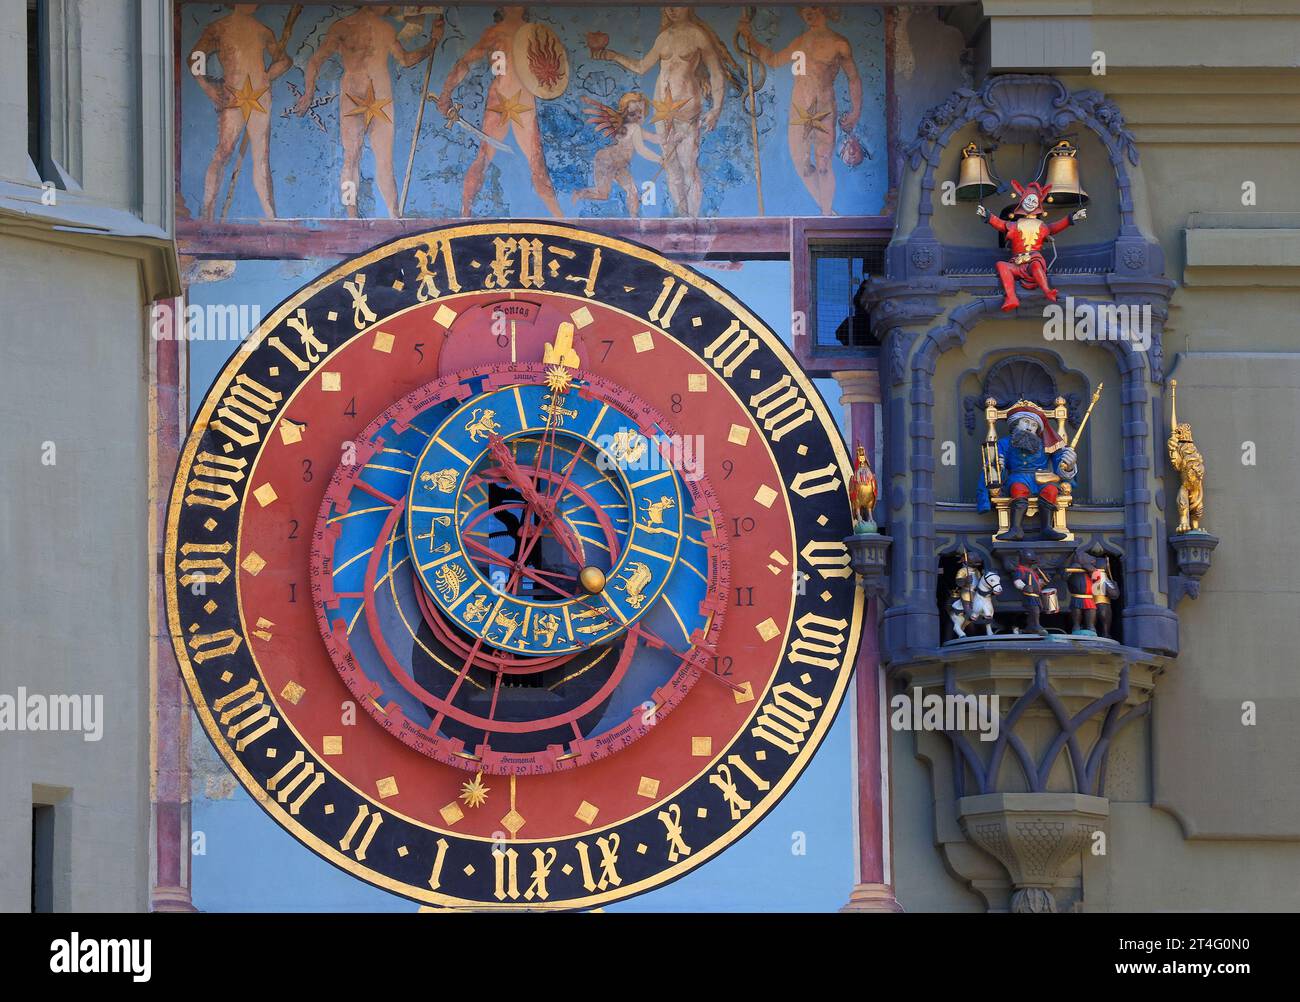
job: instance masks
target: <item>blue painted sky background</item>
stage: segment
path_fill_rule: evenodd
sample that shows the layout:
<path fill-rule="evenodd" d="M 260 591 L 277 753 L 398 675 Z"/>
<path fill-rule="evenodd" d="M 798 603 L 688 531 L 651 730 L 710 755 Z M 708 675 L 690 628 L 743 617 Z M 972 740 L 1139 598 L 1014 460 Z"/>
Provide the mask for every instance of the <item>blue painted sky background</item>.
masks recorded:
<path fill-rule="evenodd" d="M 608 33 L 611 48 L 637 59 L 649 49 L 659 31 L 661 7 L 531 7 L 529 17 L 552 27 L 564 43 L 571 64 L 568 90 L 556 100 L 540 102 L 538 114 L 548 167 L 562 207 L 570 218 L 626 215 L 618 186 L 606 202 L 572 202 L 570 194 L 591 184 L 591 159 L 607 142 L 585 118 L 581 94 L 613 106 L 627 90 L 653 94 L 657 67 L 638 78 L 614 63 L 591 58 L 585 39 L 589 30 Z M 270 87 L 271 161 L 277 212 L 282 217 L 341 217 L 344 213 L 337 196 L 342 156 L 337 130 L 341 64 L 336 56 L 323 66 L 316 93 L 334 99 L 317 110 L 321 123 L 287 114 L 303 85 L 303 68 L 332 22 L 356 8 L 338 4 L 308 4 L 295 24 L 286 51 L 296 64 Z M 887 185 L 883 14 L 877 8 L 841 8 L 841 18 L 828 26 L 849 40 L 863 85 L 862 117 L 855 131 L 874 156 L 853 169 L 833 159 L 837 185 L 834 209 L 839 214 L 877 214 L 881 209 Z M 749 216 L 758 215 L 750 118 L 738 92 L 729 89 L 719 126 L 702 140 L 700 163 L 704 182 L 703 216 Z M 425 109 L 406 215 L 442 218 L 459 216 L 461 183 L 479 142 L 463 129 L 448 129 L 432 101 Z M 787 130 L 793 76 L 790 65 L 767 70 L 767 82 L 759 93 L 759 142 L 766 215 L 818 215 L 818 206 L 803 184 L 788 151 Z M 185 205 L 195 217 L 201 208 L 203 177 L 216 142 L 216 116 L 211 102 L 188 73 L 183 73 L 180 182 Z M 506 135 L 514 154 L 497 153 L 473 210 L 479 216 L 544 217 L 547 213 L 513 138 Z M 437 89 L 457 59 L 492 22 L 492 6 L 447 7 L 447 28 L 434 59 L 431 89 Z M 403 70 L 389 60 L 394 82 L 394 160 L 400 189 L 418 109 L 425 64 Z M 762 42 L 778 50 L 807 29 L 794 7 L 760 8 L 753 21 Z M 225 5 L 189 2 L 181 7 L 180 55 L 186 57 L 207 23 L 228 13 Z M 477 65 L 455 93 L 467 122 L 481 123 L 490 74 L 485 61 Z M 700 7 L 696 11 L 714 30 L 744 70 L 733 41 L 741 7 Z M 373 181 L 375 161 L 366 145 L 358 203 L 361 216 L 387 216 Z M 246 164 L 240 175 L 229 219 L 256 219 L 262 215 Z M 644 217 L 672 215 L 665 184 L 659 175 L 657 204 L 642 207 Z M 289 6 L 266 7 L 258 16 L 278 36 Z M 631 168 L 637 184 L 656 179 L 658 166 L 637 156 Z M 848 85 L 842 73 L 835 84 L 839 112 L 849 109 Z M 423 36 L 406 44 L 413 49 L 426 40 Z M 837 128 L 835 149 L 844 137 Z"/>
<path fill-rule="evenodd" d="M 667 887 L 609 907 L 609 911 L 831 911 L 845 904 L 854 881 L 850 710 L 845 704 L 807 771 L 778 806 L 741 840 L 714 859 Z M 203 911 L 414 911 L 416 904 L 364 884 L 306 850 L 261 810 L 241 786 L 228 798 L 210 799 L 203 779 L 196 779 L 192 802 L 194 831 L 202 832 L 206 853 L 192 859 L 193 901 Z M 191 286 L 188 301 L 195 306 L 256 303 L 263 315 L 302 285 L 339 262 L 320 259 L 303 261 L 240 261 L 231 279 Z M 724 269 L 703 267 L 704 274 L 731 292 L 788 340 L 789 329 L 780 329 L 779 320 L 790 315 L 790 265 L 785 262 L 754 261 Z M 189 344 L 190 415 L 197 411 L 205 391 L 233 352 L 231 341 L 194 341 Z M 845 421 L 834 380 L 817 380 L 822 396 L 842 429 Z M 214 755 L 196 721 L 194 740 L 209 759 Z M 797 833 L 802 833 L 805 852 L 798 856 L 792 851 Z"/>

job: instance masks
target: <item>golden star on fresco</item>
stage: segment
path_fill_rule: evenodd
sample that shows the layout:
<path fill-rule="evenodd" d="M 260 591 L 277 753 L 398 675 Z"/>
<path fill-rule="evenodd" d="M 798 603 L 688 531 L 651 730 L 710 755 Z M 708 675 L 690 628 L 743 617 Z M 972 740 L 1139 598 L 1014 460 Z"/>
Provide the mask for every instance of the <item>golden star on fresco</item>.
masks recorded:
<path fill-rule="evenodd" d="M 831 114 L 831 110 L 817 112 L 818 101 L 814 100 L 806 109 L 799 109 L 797 105 L 794 106 L 795 116 L 792 124 L 803 126 L 806 132 L 810 133 L 816 131 L 827 132 L 824 120 Z"/>
<path fill-rule="evenodd" d="M 522 124 L 522 115 L 534 110 L 528 106 L 517 102 L 522 91 L 517 91 L 513 96 L 501 95 L 499 103 L 488 107 L 488 111 L 505 119 L 512 124 Z"/>
<path fill-rule="evenodd" d="M 228 107 L 240 109 L 246 124 L 254 111 L 266 114 L 267 110 L 260 102 L 260 98 L 266 93 L 269 88 L 265 87 L 255 93 L 251 81 L 251 76 L 246 76 L 245 83 L 239 92 L 234 92 L 234 99 Z"/>
<path fill-rule="evenodd" d="M 474 808 L 481 806 L 486 802 L 490 789 L 483 784 L 480 772 L 470 781 L 463 784 L 460 797 L 469 807 Z"/>
<path fill-rule="evenodd" d="M 655 113 L 648 124 L 654 124 L 660 121 L 667 121 L 671 124 L 678 116 L 680 109 L 688 103 L 690 98 L 685 98 L 678 101 L 673 100 L 671 85 L 665 88 L 665 94 L 662 100 L 651 100 Z"/>
<path fill-rule="evenodd" d="M 345 114 L 350 115 L 365 115 L 363 127 L 367 129 L 375 118 L 382 116 L 387 123 L 393 121 L 384 109 L 386 105 L 391 104 L 391 99 L 385 98 L 377 99 L 374 92 L 373 80 L 369 86 L 368 94 L 363 99 L 351 94 L 347 95 L 356 107 Z"/>

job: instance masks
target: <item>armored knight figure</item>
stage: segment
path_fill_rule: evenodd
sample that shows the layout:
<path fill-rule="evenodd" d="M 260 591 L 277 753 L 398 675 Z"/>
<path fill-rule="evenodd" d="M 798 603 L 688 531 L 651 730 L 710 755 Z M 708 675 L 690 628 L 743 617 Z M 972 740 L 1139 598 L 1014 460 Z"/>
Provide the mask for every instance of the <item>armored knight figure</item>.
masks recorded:
<path fill-rule="evenodd" d="M 1012 500 L 1010 509 L 1011 527 L 1001 538 L 1011 540 L 1024 540 L 1023 522 L 1031 496 L 1036 497 L 1041 521 L 1039 537 L 1045 540 L 1060 540 L 1066 537 L 1052 526 L 1062 481 L 1072 483 L 1077 473 L 1077 456 L 1074 449 L 1065 445 L 1042 411 L 1031 404 L 1023 403 L 1007 412 L 1008 434 L 998 439 L 996 444 L 997 460 L 1002 481 Z M 977 494 L 977 510 L 986 513 L 992 506 L 986 469 Z"/>
<path fill-rule="evenodd" d="M 988 213 L 982 204 L 977 209 L 977 213 L 999 232 L 1005 235 L 1013 253 L 1011 261 L 999 261 L 996 266 L 1004 294 L 1001 310 L 1009 312 L 1018 308 L 1019 302 L 1016 292 L 1016 281 L 1025 289 L 1041 289 L 1049 301 L 1055 302 L 1058 294 L 1048 283 L 1046 263 L 1041 250 L 1048 237 L 1059 233 L 1069 226 L 1086 218 L 1086 210 L 1081 208 L 1071 215 L 1050 224 L 1043 221 L 1047 214 L 1043 203 L 1052 186 L 1032 182 L 1025 187 L 1013 180 L 1011 185 L 1019 199 L 1009 221 Z"/>

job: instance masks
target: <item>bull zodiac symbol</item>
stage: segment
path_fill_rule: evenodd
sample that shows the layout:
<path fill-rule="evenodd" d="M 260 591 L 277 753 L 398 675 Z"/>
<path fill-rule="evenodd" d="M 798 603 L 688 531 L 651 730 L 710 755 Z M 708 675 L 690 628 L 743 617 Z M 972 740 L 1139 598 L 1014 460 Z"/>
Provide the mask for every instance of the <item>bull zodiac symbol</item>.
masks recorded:
<path fill-rule="evenodd" d="M 455 489 L 457 478 L 457 471 L 453 468 L 446 468 L 435 472 L 429 471 L 421 473 L 419 480 L 425 491 L 430 491 L 436 489 L 443 493 L 452 493 Z"/>
<path fill-rule="evenodd" d="M 652 573 L 647 565 L 641 562 L 630 562 L 626 576 L 617 580 L 624 585 L 620 588 L 615 584 L 615 590 L 623 592 L 627 595 L 627 604 L 634 609 L 640 609 L 646 598 L 644 590 L 652 578 Z"/>
<path fill-rule="evenodd" d="M 476 408 L 472 412 L 470 422 L 465 426 L 465 430 L 469 435 L 471 441 L 478 442 L 481 437 L 486 438 L 498 432 L 500 427 L 495 418 L 495 410 Z"/>
<path fill-rule="evenodd" d="M 672 532 L 664 523 L 663 515 L 666 510 L 670 510 L 676 507 L 675 501 L 667 496 L 662 496 L 658 501 L 652 502 L 645 500 L 641 502 L 645 509 L 643 513 L 645 521 L 637 523 L 637 527 L 651 533 L 666 532 Z"/>

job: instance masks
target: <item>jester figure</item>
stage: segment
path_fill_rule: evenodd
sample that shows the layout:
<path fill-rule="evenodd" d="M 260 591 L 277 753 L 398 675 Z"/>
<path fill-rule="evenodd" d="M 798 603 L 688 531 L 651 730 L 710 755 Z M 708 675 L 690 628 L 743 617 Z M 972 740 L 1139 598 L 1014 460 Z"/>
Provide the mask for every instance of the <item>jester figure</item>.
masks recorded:
<path fill-rule="evenodd" d="M 1049 224 L 1044 221 L 1047 214 L 1042 203 L 1052 187 L 1034 182 L 1025 187 L 1013 180 L 1011 185 L 1020 200 L 1013 210 L 1009 221 L 989 214 L 982 204 L 977 209 L 978 215 L 1005 236 L 1012 249 L 1013 255 L 1010 261 L 999 261 L 996 266 L 1004 294 L 1003 311 L 1009 312 L 1018 308 L 1019 302 L 1016 292 L 1016 283 L 1027 290 L 1037 288 L 1042 290 L 1049 301 L 1055 302 L 1058 294 L 1048 283 L 1047 268 L 1041 250 L 1047 238 L 1061 232 L 1069 226 L 1086 218 L 1086 210 L 1081 208 L 1071 215 Z"/>
<path fill-rule="evenodd" d="M 997 442 L 998 461 L 1002 476 L 1002 482 L 1012 499 L 1010 510 L 1011 527 L 1000 539 L 1019 540 L 1025 539 L 1023 524 L 1031 496 L 1036 496 L 1041 519 L 1039 537 L 1044 540 L 1060 540 L 1066 537 L 1052 526 L 1057 504 L 1060 482 L 1073 482 L 1077 472 L 1077 455 L 1074 449 L 1064 444 L 1044 413 L 1028 403 L 1010 409 L 1007 415 L 1008 435 L 1000 437 Z M 987 482 L 983 476 L 977 494 L 977 511 L 988 512 L 992 506 Z"/>

